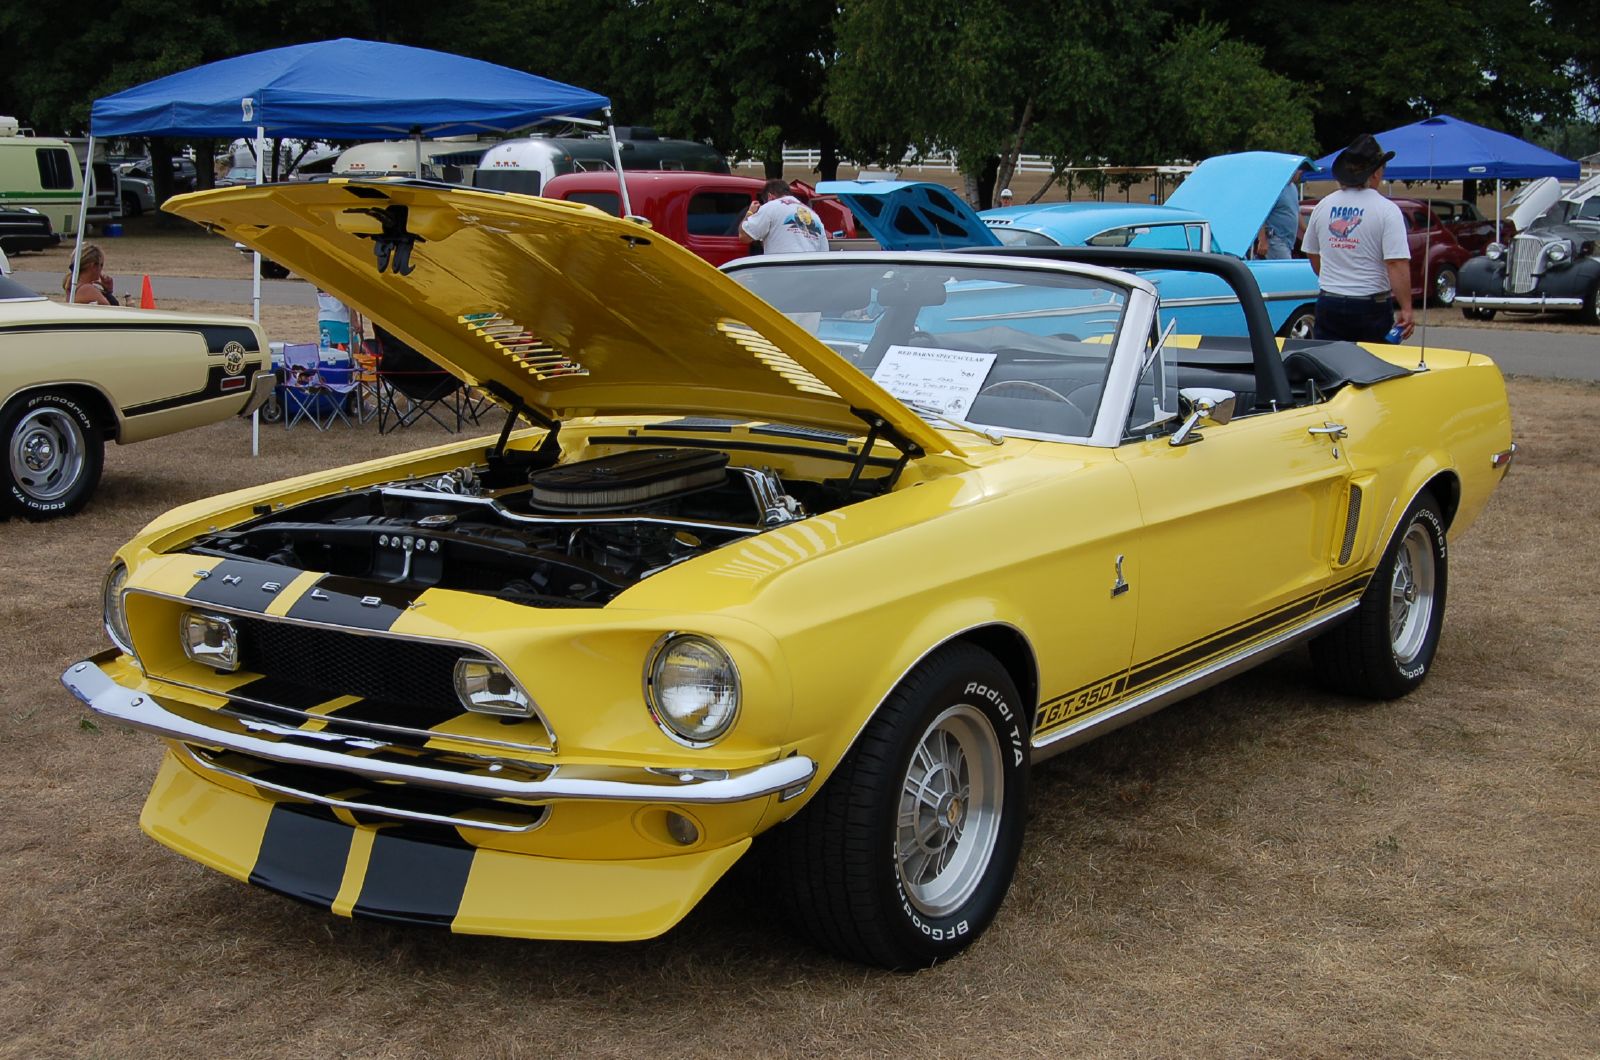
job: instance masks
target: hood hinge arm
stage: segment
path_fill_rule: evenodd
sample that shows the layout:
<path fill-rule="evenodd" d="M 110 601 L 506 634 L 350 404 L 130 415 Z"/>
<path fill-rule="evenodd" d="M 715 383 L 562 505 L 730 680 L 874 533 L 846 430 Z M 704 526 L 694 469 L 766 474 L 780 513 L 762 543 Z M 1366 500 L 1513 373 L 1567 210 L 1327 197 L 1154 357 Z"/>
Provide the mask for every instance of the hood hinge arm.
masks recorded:
<path fill-rule="evenodd" d="M 849 477 L 841 490 L 841 500 L 848 503 L 855 491 L 876 442 L 880 436 L 900 450 L 901 456 L 890 475 L 889 482 L 891 486 L 911 458 L 923 456 L 924 452 L 921 447 L 897 431 L 880 416 L 871 411 L 852 407 L 851 411 L 868 424 L 869 431 L 863 442 Z"/>
<path fill-rule="evenodd" d="M 514 391 L 495 380 L 490 380 L 479 385 L 509 407 L 509 412 L 495 445 L 485 453 L 485 459 L 492 466 L 501 466 L 511 462 L 506 454 L 509 438 L 519 418 L 526 419 L 530 424 L 546 428 L 547 433 L 537 449 L 525 459 L 515 462 L 528 464 L 540 468 L 553 466 L 559 458 L 559 441 L 560 421 L 543 415 L 531 407 Z"/>

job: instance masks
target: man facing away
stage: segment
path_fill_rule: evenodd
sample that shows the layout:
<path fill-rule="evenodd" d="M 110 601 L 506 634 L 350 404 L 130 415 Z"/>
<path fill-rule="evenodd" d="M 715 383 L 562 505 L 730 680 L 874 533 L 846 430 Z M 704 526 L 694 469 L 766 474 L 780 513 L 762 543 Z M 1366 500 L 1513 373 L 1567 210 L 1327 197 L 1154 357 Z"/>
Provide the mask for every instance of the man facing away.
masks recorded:
<path fill-rule="evenodd" d="M 1409 250 L 1404 219 L 1398 207 L 1378 191 L 1386 165 L 1395 152 L 1384 152 L 1373 136 L 1362 133 L 1336 158 L 1331 169 L 1341 188 L 1316 204 L 1301 244 L 1320 280 L 1313 337 L 1382 343 L 1393 326 L 1400 326 L 1402 338 L 1410 336 L 1413 327 Z M 1391 312 L 1391 297 L 1399 310 Z"/>
<path fill-rule="evenodd" d="M 787 254 L 829 251 L 827 235 L 816 213 L 792 194 L 787 183 L 780 179 L 766 181 L 740 225 L 740 238 L 746 241 L 760 241 L 765 254 Z"/>
<path fill-rule="evenodd" d="M 1302 162 L 1280 193 L 1268 215 L 1264 227 L 1266 242 L 1265 252 L 1260 256 L 1270 259 L 1292 259 L 1294 246 L 1299 233 L 1300 208 L 1299 189 L 1303 173 L 1313 167 L 1307 162 Z"/>

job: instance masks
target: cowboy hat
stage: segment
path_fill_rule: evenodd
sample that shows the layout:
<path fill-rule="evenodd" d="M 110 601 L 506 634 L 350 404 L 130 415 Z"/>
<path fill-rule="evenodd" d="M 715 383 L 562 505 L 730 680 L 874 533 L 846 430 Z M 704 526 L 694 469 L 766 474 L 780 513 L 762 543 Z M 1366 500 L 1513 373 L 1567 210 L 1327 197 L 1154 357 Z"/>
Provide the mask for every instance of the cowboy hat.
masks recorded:
<path fill-rule="evenodd" d="M 1371 175 L 1396 156 L 1394 151 L 1384 151 L 1373 135 L 1362 133 L 1336 157 L 1332 165 L 1332 175 L 1341 186 L 1358 186 L 1366 183 Z"/>

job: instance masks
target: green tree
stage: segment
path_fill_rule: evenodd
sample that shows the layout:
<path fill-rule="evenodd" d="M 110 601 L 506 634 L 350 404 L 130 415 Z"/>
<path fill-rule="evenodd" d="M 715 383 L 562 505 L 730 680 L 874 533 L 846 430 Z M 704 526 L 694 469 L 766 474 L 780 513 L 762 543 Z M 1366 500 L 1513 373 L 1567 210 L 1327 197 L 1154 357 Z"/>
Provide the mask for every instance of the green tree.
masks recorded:
<path fill-rule="evenodd" d="M 1219 23 L 1205 22 L 1179 28 L 1158 51 L 1152 73 L 1155 110 L 1163 117 L 1155 131 L 1161 156 L 1198 160 L 1218 153 L 1246 150 L 1272 150 L 1310 153 L 1315 150 L 1311 93 L 1306 87 L 1265 68 L 1262 48 L 1226 37 L 1226 29 Z"/>

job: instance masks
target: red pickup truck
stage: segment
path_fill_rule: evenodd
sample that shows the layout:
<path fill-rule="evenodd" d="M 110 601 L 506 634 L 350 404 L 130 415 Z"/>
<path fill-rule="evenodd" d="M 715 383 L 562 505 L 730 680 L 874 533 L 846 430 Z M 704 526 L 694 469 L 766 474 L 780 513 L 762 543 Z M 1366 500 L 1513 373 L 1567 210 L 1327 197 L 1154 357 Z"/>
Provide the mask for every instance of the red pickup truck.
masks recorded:
<path fill-rule="evenodd" d="M 761 179 L 728 174 L 682 171 L 628 171 L 626 175 L 631 211 L 649 220 L 654 231 L 683 245 L 715 266 L 752 253 L 751 246 L 738 237 L 738 226 L 765 182 Z M 542 193 L 546 197 L 585 203 L 617 216 L 621 213 L 617 177 L 613 171 L 562 174 L 547 181 Z M 831 238 L 852 239 L 856 237 L 855 219 L 848 209 L 832 198 L 818 196 L 802 181 L 791 182 L 792 193 L 813 207 Z"/>

